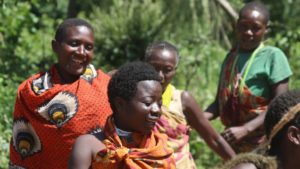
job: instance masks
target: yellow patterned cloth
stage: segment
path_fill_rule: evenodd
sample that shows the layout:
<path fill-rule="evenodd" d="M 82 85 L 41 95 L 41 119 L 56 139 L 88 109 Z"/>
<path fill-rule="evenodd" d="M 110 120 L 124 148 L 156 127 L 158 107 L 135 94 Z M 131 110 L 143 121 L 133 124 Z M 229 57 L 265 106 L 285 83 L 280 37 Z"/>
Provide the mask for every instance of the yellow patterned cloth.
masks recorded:
<path fill-rule="evenodd" d="M 163 113 L 159 121 L 157 122 L 156 129 L 162 133 L 166 134 L 168 137 L 168 146 L 174 150 L 174 155 L 176 162 L 176 169 L 195 169 L 196 167 L 193 159 L 190 152 L 189 142 L 189 136 L 190 126 L 188 126 L 187 121 L 183 113 L 182 105 L 181 100 L 181 95 L 182 91 L 177 89 L 173 86 L 169 84 L 163 94 Z"/>

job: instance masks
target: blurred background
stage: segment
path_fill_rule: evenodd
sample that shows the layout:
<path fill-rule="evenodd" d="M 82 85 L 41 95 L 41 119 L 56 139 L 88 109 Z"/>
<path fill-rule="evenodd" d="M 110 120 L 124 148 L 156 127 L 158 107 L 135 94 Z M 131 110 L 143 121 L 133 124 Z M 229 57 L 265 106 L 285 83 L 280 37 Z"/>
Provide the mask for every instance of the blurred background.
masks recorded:
<path fill-rule="evenodd" d="M 26 0 L 0 0 L 0 169 L 8 168 L 8 156 L 12 125 L 12 114 L 18 85 L 30 76 L 40 71 L 46 70 L 57 60 L 51 48 L 51 43 L 56 27 L 65 19 L 71 17 L 79 17 L 87 20 L 94 26 L 96 39 L 95 57 L 93 64 L 107 72 L 112 69 L 117 67 L 126 62 L 140 59 L 143 55 L 147 45 L 153 41 L 166 40 L 176 45 L 180 51 L 180 61 L 176 76 L 173 82 L 178 88 L 191 91 L 197 99 L 200 106 L 204 109 L 213 101 L 216 91 L 220 66 L 227 52 L 235 43 L 234 28 L 238 10 L 248 1 L 242 0 Z M 266 38 L 266 44 L 277 46 L 283 50 L 287 56 L 294 74 L 290 80 L 290 89 L 298 88 L 300 82 L 300 58 L 300 0 L 264 0 L 271 13 L 271 21 L 268 34 Z M 191 150 L 199 169 L 208 169 L 222 162 L 193 131 L 191 137 Z M 222 131 L 222 124 L 216 119 L 213 123 L 217 130 Z"/>

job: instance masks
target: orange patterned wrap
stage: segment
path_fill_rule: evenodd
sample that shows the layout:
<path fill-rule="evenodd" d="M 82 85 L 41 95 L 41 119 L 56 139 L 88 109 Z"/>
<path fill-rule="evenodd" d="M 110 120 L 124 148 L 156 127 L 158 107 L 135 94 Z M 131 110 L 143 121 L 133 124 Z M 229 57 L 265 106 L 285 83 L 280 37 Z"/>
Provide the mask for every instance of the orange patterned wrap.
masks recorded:
<path fill-rule="evenodd" d="M 70 84 L 63 84 L 58 74 L 56 67 L 54 66 L 47 72 L 37 74 L 22 83 L 19 88 L 14 113 L 13 134 L 10 146 L 10 167 L 22 167 L 28 169 L 66 169 L 72 146 L 75 140 L 79 135 L 86 134 L 103 127 L 107 118 L 112 112 L 108 101 L 107 92 L 107 86 L 110 78 L 100 70 L 96 71 L 92 65 L 89 65 L 83 75 L 76 81 Z"/>
<path fill-rule="evenodd" d="M 104 140 L 102 141 L 106 146 L 107 148 L 99 152 L 93 161 L 92 168 L 95 169 L 133 169 L 150 169 L 154 168 L 159 169 L 175 169 L 175 162 L 173 156 L 173 151 L 165 145 L 167 139 L 165 135 L 162 135 L 158 132 L 153 131 L 149 134 L 143 135 L 136 133 L 132 133 L 133 143 L 129 143 L 124 139 L 120 138 L 116 132 L 115 126 L 112 117 L 107 120 L 106 125 L 104 129 Z"/>

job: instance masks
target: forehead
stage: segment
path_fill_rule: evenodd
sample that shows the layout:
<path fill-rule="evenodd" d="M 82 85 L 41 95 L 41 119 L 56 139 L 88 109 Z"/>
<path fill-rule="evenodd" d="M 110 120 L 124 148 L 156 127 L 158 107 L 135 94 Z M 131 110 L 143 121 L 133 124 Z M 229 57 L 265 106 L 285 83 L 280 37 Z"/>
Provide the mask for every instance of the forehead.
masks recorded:
<path fill-rule="evenodd" d="M 63 35 L 64 35 L 63 38 L 64 39 L 72 38 L 77 37 L 81 37 L 92 38 L 93 41 L 94 39 L 94 35 L 92 30 L 86 26 L 82 25 L 80 26 L 70 26 L 65 28 Z"/>
<path fill-rule="evenodd" d="M 266 17 L 263 12 L 260 11 L 255 9 L 244 9 L 246 10 L 242 10 L 239 16 L 239 21 L 238 19 L 239 23 L 241 21 L 247 21 L 258 22 L 262 24 L 266 24 L 267 20 L 266 22 Z"/>
<path fill-rule="evenodd" d="M 163 62 L 176 65 L 177 60 L 177 56 L 175 51 L 168 49 L 154 49 L 151 53 L 151 54 L 148 59 L 148 61 L 156 63 L 154 62 Z"/>
<path fill-rule="evenodd" d="M 145 81 L 141 81 L 137 83 L 137 88 L 135 96 L 138 97 L 155 96 L 161 96 L 162 92 L 162 88 L 160 82 L 153 80 L 143 80 Z"/>

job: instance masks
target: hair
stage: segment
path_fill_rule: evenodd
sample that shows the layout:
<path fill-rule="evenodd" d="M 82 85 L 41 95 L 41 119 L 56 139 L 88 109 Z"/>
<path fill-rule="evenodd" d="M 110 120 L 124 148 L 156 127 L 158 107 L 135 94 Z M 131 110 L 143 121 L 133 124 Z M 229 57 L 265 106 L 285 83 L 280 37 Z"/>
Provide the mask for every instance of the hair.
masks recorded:
<path fill-rule="evenodd" d="M 254 11 L 255 10 L 260 12 L 264 17 L 264 23 L 267 25 L 269 21 L 270 17 L 270 15 L 269 11 L 266 6 L 262 3 L 258 1 L 254 1 L 252 2 L 246 3 L 244 7 L 239 11 L 239 16 L 240 18 L 242 14 L 247 11 L 250 10 Z"/>
<path fill-rule="evenodd" d="M 148 80 L 152 80 L 160 82 L 160 77 L 158 73 L 156 71 L 150 64 L 144 62 L 136 61 L 138 62 L 134 62 L 128 63 L 120 67 L 117 72 L 113 75 L 108 85 L 108 96 L 111 107 L 115 113 L 116 109 L 114 104 L 114 100 L 117 96 L 125 100 L 130 100 L 135 95 L 137 88 L 137 84 L 138 82 Z"/>
<path fill-rule="evenodd" d="M 239 154 L 232 159 L 221 166 L 218 167 L 218 169 L 230 169 L 240 164 L 245 163 L 250 163 L 254 165 L 259 169 L 277 169 L 277 164 L 275 158 L 270 157 L 257 154 L 253 153 L 243 153 Z"/>
<path fill-rule="evenodd" d="M 91 25 L 86 21 L 82 19 L 76 18 L 70 18 L 65 20 L 58 26 L 58 27 L 55 34 L 55 40 L 59 42 L 62 42 L 64 40 L 67 30 L 69 27 L 84 26 L 88 28 L 93 32 L 94 32 L 94 31 Z"/>
<path fill-rule="evenodd" d="M 272 139 L 271 142 L 271 148 L 268 153 L 271 155 L 278 155 L 279 152 L 278 147 L 285 134 L 288 127 L 292 125 L 300 126 L 300 120 L 299 111 L 295 111 L 296 115 L 294 118 L 288 119 L 287 115 L 292 112 L 291 109 L 299 103 L 300 103 L 300 91 L 289 91 L 275 98 L 269 105 L 269 107 L 265 118 L 264 123 L 266 134 L 268 139 Z M 274 131 L 274 127 L 277 126 L 281 126 L 279 125 L 283 125 L 281 129 L 280 127 L 277 133 L 273 133 Z M 281 119 L 286 119 L 284 120 Z M 269 137 L 274 137 L 272 138 Z"/>
<path fill-rule="evenodd" d="M 149 45 L 148 46 L 146 49 L 144 59 L 145 62 L 149 61 L 154 51 L 155 50 L 159 49 L 162 50 L 166 50 L 173 51 L 175 53 L 176 57 L 176 67 L 179 61 L 179 52 L 176 46 L 175 46 L 168 42 L 164 41 L 158 41 L 160 42 L 155 42 Z"/>

